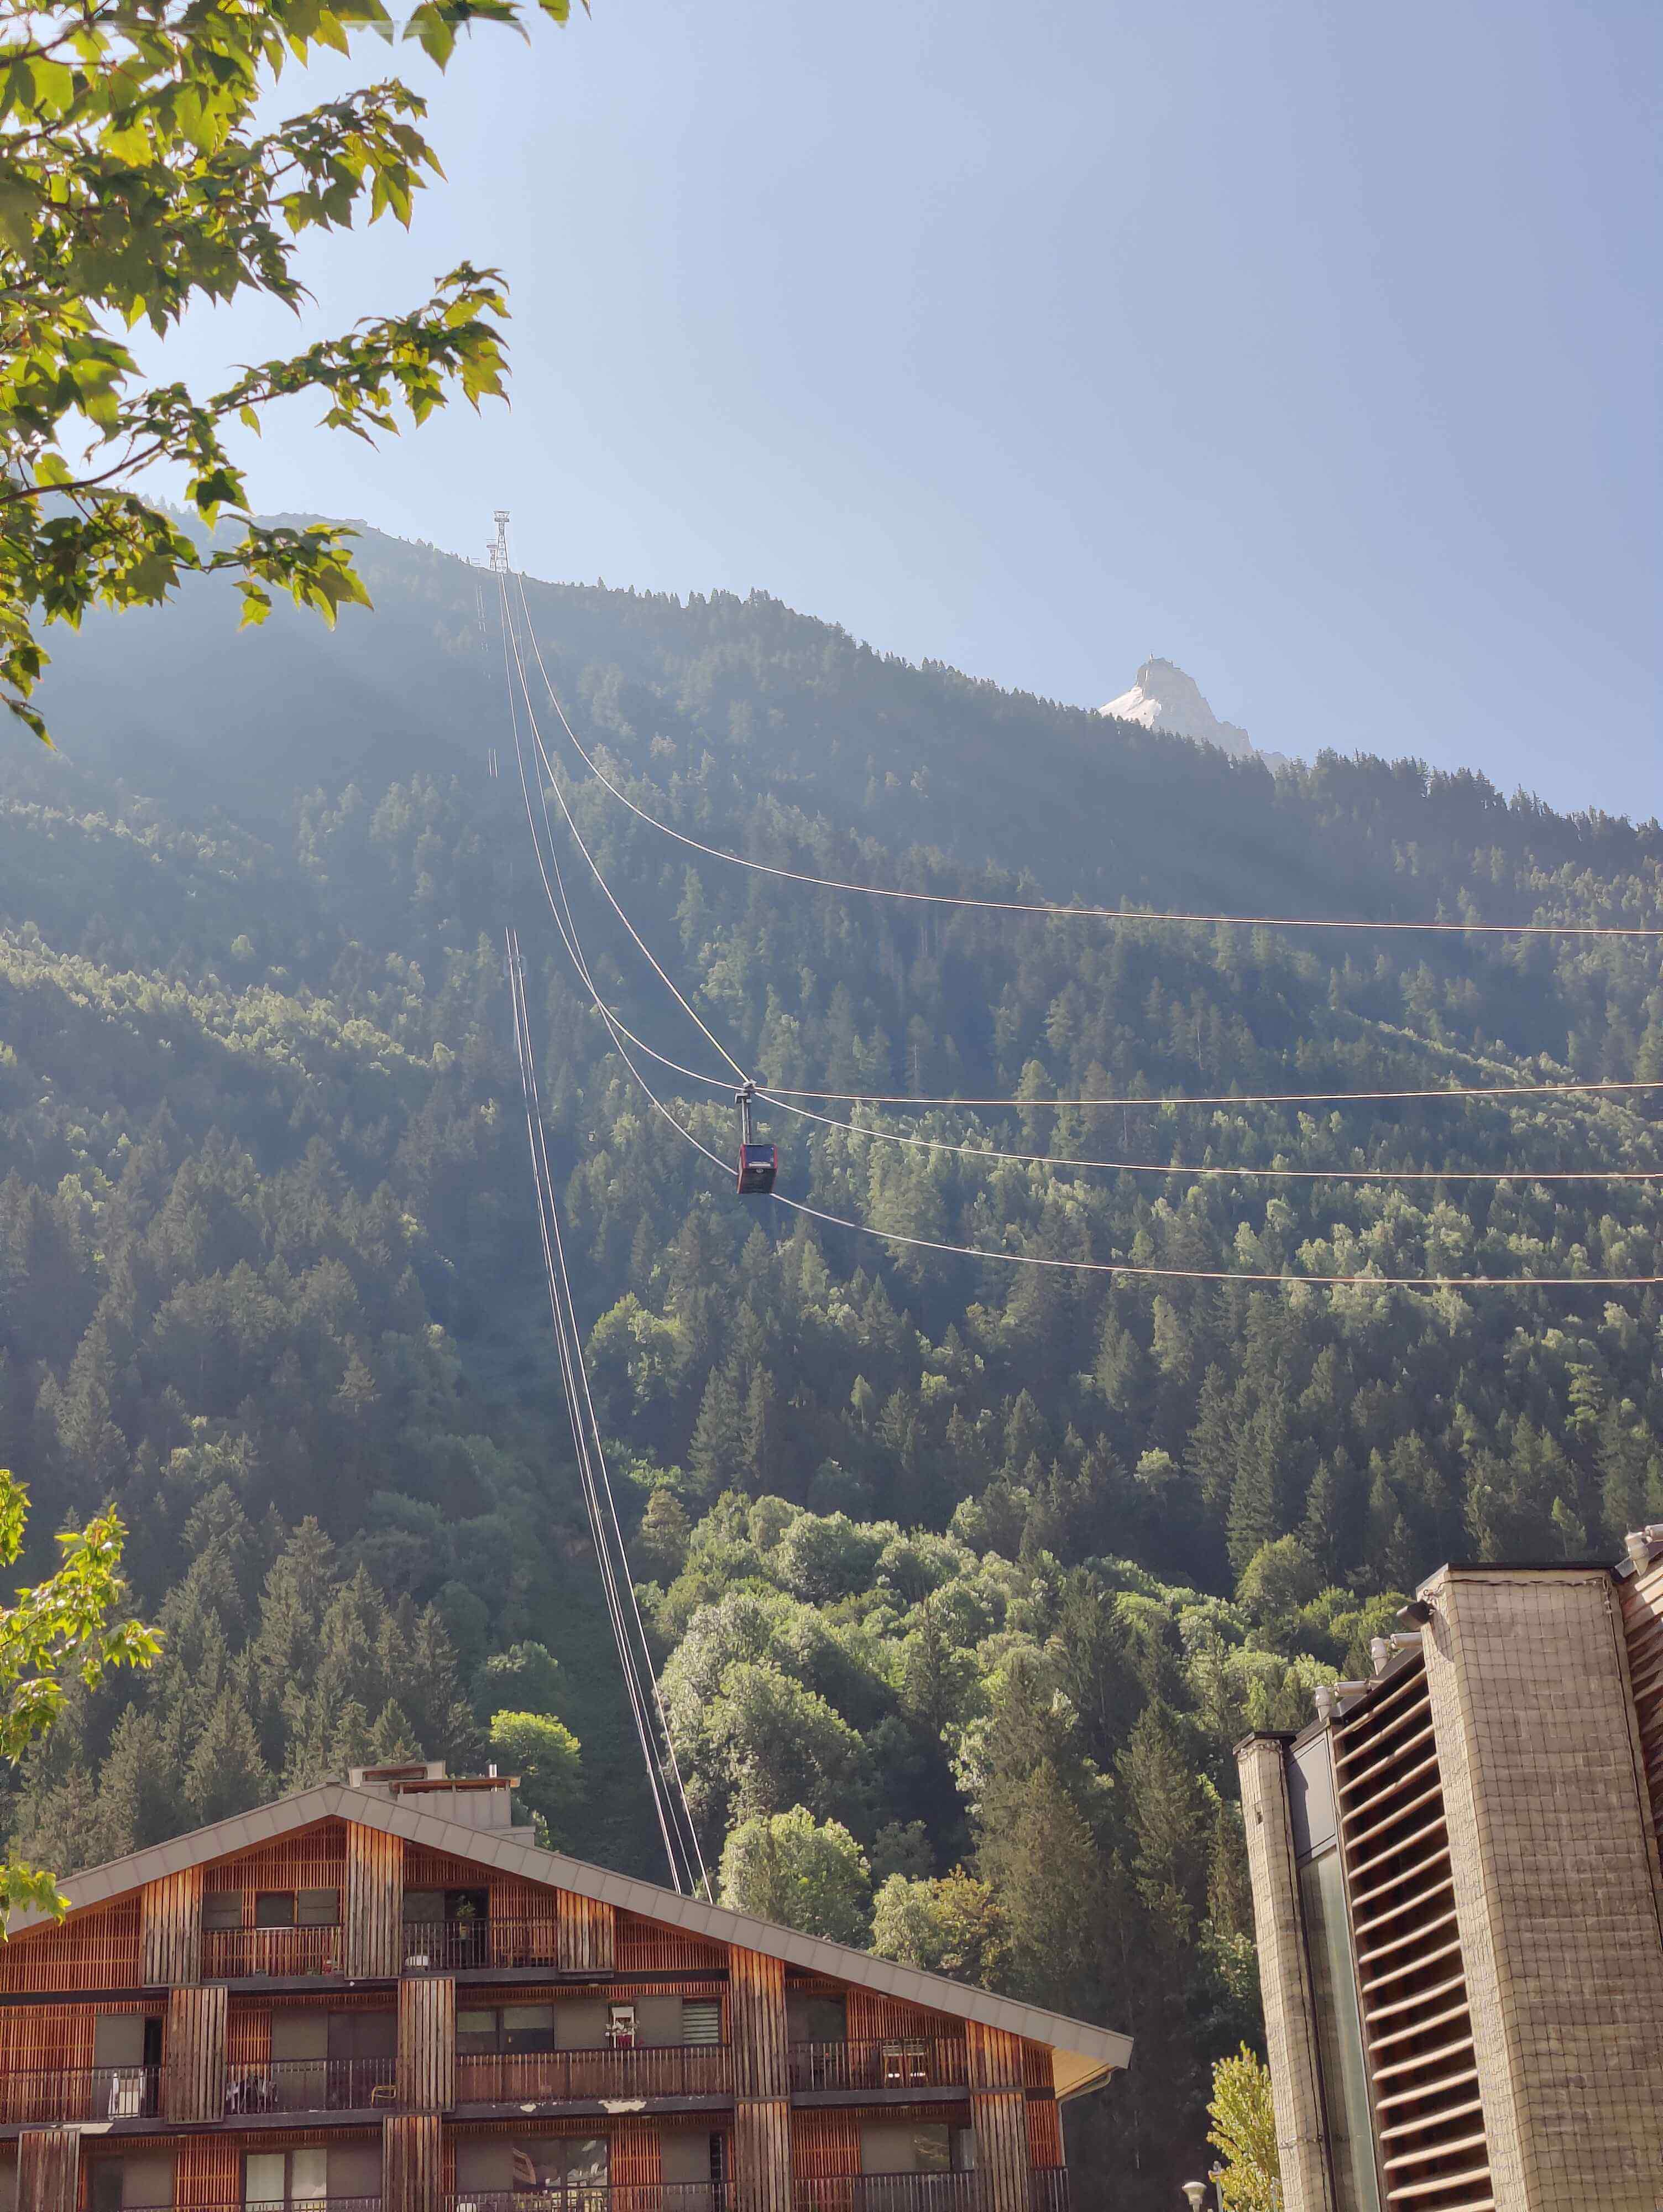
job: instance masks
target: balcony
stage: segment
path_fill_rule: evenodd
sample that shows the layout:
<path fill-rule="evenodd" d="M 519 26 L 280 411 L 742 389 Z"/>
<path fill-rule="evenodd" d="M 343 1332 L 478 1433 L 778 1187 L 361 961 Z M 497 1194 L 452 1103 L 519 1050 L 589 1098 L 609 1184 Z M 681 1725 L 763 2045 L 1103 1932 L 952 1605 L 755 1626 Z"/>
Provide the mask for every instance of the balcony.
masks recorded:
<path fill-rule="evenodd" d="M 789 2081 L 793 2092 L 838 2091 L 877 2094 L 912 2089 L 965 2087 L 968 2081 L 967 2046 L 964 2041 L 892 2037 L 883 2040 L 795 2043 L 789 2046 Z"/>
<path fill-rule="evenodd" d="M 938 2172 L 932 2173 L 872 2173 L 793 2181 L 792 2198 L 794 2212 L 981 2212 L 982 2200 L 974 2172 Z"/>
<path fill-rule="evenodd" d="M 343 1935 L 339 1926 L 282 1926 L 203 1929 L 202 1939 L 202 1972 L 204 1982 L 261 1978 L 286 1978 L 315 1976 L 339 1976 L 343 1972 Z"/>
<path fill-rule="evenodd" d="M 404 1970 L 443 1972 L 556 1966 L 559 1959 L 557 1923 L 552 1917 L 529 1920 L 498 1919 L 482 1916 L 468 1919 L 404 1923 L 403 1935 Z"/>
<path fill-rule="evenodd" d="M 457 2062 L 457 2105 L 560 2102 L 578 2100 L 628 2100 L 731 2095 L 732 2088 L 731 2053 L 725 2045 L 676 2045 L 571 2050 L 531 2054 L 459 2054 Z"/>
<path fill-rule="evenodd" d="M 1029 2178 L 1029 2212 L 1069 2212 L 1071 2203 L 1068 2172 L 1064 2168 L 1033 2170 Z"/>
<path fill-rule="evenodd" d="M 138 2066 L 8 2071 L 0 2079 L 0 2124 L 51 2122 L 102 2123 L 115 2119 L 154 2118 L 160 2110 L 160 2068 Z"/>
<path fill-rule="evenodd" d="M 228 2115 L 355 2111 L 393 2105 L 395 2099 L 396 2061 L 391 2057 L 376 2058 L 308 2059 L 230 2063 L 227 2068 L 225 2109 Z"/>
<path fill-rule="evenodd" d="M 732 2184 L 712 2182 L 668 2183 L 658 2182 L 614 2186 L 580 2182 L 563 2188 L 494 2192 L 483 2191 L 460 2192 L 442 2199 L 443 2212 L 733 2212 L 735 2200 Z"/>

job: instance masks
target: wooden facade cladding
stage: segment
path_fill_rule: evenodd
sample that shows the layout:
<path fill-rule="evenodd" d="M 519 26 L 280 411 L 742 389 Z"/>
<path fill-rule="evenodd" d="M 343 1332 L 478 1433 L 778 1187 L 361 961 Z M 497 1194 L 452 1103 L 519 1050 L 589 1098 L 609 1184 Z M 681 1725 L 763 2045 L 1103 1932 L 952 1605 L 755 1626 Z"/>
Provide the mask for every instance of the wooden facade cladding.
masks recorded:
<path fill-rule="evenodd" d="M 860 2122 L 857 2112 L 843 2108 L 798 2112 L 793 2115 L 792 2135 L 792 2173 L 796 2179 L 808 2181 L 838 2179 L 860 2172 Z"/>
<path fill-rule="evenodd" d="M 787 2098 L 742 2099 L 735 2107 L 733 2178 L 737 2212 L 791 2212 L 792 2168 L 792 2115 Z"/>
<path fill-rule="evenodd" d="M 223 1985 L 177 1987 L 170 1993 L 164 2038 L 163 2114 L 172 2121 L 191 2122 L 215 2121 L 224 2116 L 228 2046 L 228 1992 Z"/>
<path fill-rule="evenodd" d="M 557 1905 L 557 1957 L 562 1970 L 613 1969 L 617 1964 L 617 1916 L 612 1905 L 563 1890 L 555 1893 Z"/>
<path fill-rule="evenodd" d="M 1419 1655 L 1333 1724 L 1332 1751 L 1338 1818 L 1379 2166 L 1388 2203 L 1401 2200 L 1421 2212 L 1478 2212 L 1494 2200 L 1467 1989 L 1457 1920 L 1448 1829 L 1423 1656 Z"/>
<path fill-rule="evenodd" d="M 196 2208 L 231 2205 L 241 2203 L 243 2191 L 242 2162 L 246 2142 L 240 2136 L 224 2134 L 193 2136 L 182 2141 L 176 2148 L 174 2203 L 183 2212 L 196 2212 Z"/>
<path fill-rule="evenodd" d="M 1029 2159 L 1032 2169 L 1043 2172 L 1060 2168 L 1065 2162 L 1060 2112 L 1053 2098 L 1029 2097 L 1026 2100 Z"/>
<path fill-rule="evenodd" d="M 658 1969 L 667 1972 L 725 1969 L 728 1964 L 727 1947 L 680 1929 L 657 1923 L 626 1910 L 616 1914 L 615 1955 L 611 1962 L 619 1971 L 642 1972 Z"/>
<path fill-rule="evenodd" d="M 440 2212 L 446 2187 L 445 2147 L 440 2118 L 436 2112 L 389 2116 L 383 2123 L 382 2212 Z"/>
<path fill-rule="evenodd" d="M 399 2104 L 418 2113 L 449 2110 L 456 2100 L 456 1984 L 451 1977 L 421 1977 L 400 1981 L 398 1996 L 397 2087 Z"/>
<path fill-rule="evenodd" d="M 80 2130 L 71 2127 L 27 2128 L 18 2138 L 17 2212 L 76 2212 L 80 2192 Z"/>
<path fill-rule="evenodd" d="M 54 2117 L 46 2106 L 29 2107 L 32 2087 L 27 2077 L 46 2077 L 41 2086 L 50 2091 L 52 2077 L 94 2068 L 95 2022 L 100 2014 L 124 2014 L 159 2017 L 162 2008 L 159 1999 L 112 2001 L 95 2007 L 88 2003 L 41 2004 L 0 2007 L 0 2118 L 24 2121 Z"/>
<path fill-rule="evenodd" d="M 1633 1698 L 1654 1828 L 1663 1841 L 1663 1555 L 1620 1583 L 1620 1601 Z"/>
<path fill-rule="evenodd" d="M 972 2021 L 966 2023 L 965 2033 L 969 2058 L 969 2081 L 973 2091 L 1023 2087 L 1025 2081 L 1024 2045 L 1017 2036 Z"/>
<path fill-rule="evenodd" d="M 0 1990 L 43 1992 L 135 1987 L 140 1984 L 140 1906 L 137 1895 L 112 1905 L 93 1907 L 70 1915 L 63 1923 L 23 1932 L 0 1947 Z"/>
<path fill-rule="evenodd" d="M 1020 2087 L 973 2092 L 971 2110 L 982 2212 L 1029 2212 L 1029 2143 L 1027 2100 Z"/>
<path fill-rule="evenodd" d="M 779 2099 L 788 2095 L 788 2070 L 783 1960 L 733 1945 L 729 1951 L 731 2030 L 734 2050 L 736 2094 L 741 2098 Z"/>
<path fill-rule="evenodd" d="M 196 1983 L 201 1979 L 201 1926 L 204 1869 L 198 1866 L 144 1885 L 141 1896 L 140 1980 L 147 1986 L 171 1986 Z"/>
<path fill-rule="evenodd" d="M 404 1881 L 404 1847 L 401 1838 L 354 1823 L 346 1825 L 343 1869 L 343 1937 L 344 1972 L 349 1978 L 391 1978 L 400 1972 L 403 1953 L 403 1892 Z"/>

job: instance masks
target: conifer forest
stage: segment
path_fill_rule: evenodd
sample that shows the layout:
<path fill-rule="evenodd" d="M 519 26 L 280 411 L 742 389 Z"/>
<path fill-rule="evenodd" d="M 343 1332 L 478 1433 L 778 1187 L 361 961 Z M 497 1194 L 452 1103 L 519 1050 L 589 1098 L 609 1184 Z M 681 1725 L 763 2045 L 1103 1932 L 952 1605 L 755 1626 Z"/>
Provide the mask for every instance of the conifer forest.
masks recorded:
<path fill-rule="evenodd" d="M 495 579 L 430 549 L 364 533 L 357 560 L 377 608 L 328 635 L 288 614 L 239 639 L 228 586 L 198 582 L 166 611 L 98 619 L 60 646 L 41 699 L 60 752 L 15 738 L 0 753 L 0 1454 L 33 1498 L 26 1577 L 50 1568 L 53 1534 L 113 1501 L 128 1523 L 134 1599 L 167 1638 L 160 1664 L 77 1698 L 3 1799 L 13 1847 L 66 1873 L 376 1758 L 502 1759 L 555 1845 L 656 1880 L 665 1875 L 579 1494 L 537 1231 L 501 932 L 516 926 L 574 1294 L 633 1571 L 706 1857 L 721 1893 L 775 1917 L 1128 2031 L 1132 2071 L 1069 2114 L 1083 2201 L 1144 2212 L 1203 2158 L 1211 2063 L 1259 2034 L 1250 1907 L 1231 1746 L 1249 1727 L 1301 1727 L 1320 1682 L 1357 1674 L 1414 1583 L 1445 1559 L 1614 1557 L 1626 1528 L 1663 1516 L 1663 1298 L 1613 1279 L 1657 1273 L 1663 1152 L 1663 988 L 1655 940 L 1481 934 L 1477 923 L 1663 924 L 1663 832 L 1347 750 L 1282 770 L 877 653 L 774 600 L 527 585 L 530 621 L 577 736 L 644 812 L 711 846 L 808 875 L 981 900 L 1466 924 L 1423 935 L 1067 918 L 875 900 L 741 869 L 675 843 L 611 797 L 540 714 L 562 793 L 610 889 L 709 1028 L 764 1088 L 848 1095 L 757 1107 L 786 1195 L 874 1235 L 737 1194 L 669 1118 L 731 1161 L 732 1079 L 631 944 L 559 820 L 555 838 L 596 989 L 640 1038 L 707 1081 L 646 1061 L 661 1114 L 624 1065 L 550 919 L 516 769 Z M 1562 1288 L 1412 1286 L 1470 1277 L 1573 1279 Z M 901 1094 L 1009 1106 L 863 1104 Z"/>

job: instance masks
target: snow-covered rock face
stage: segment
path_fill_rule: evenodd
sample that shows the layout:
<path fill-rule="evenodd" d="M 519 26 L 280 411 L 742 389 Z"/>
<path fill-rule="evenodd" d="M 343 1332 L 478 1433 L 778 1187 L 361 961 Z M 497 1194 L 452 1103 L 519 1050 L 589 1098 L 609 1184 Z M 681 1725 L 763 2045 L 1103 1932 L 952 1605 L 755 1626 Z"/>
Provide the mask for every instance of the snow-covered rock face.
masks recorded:
<path fill-rule="evenodd" d="M 1139 667 L 1133 687 L 1101 708 L 1103 715 L 1128 720 L 1150 729 L 1210 743 L 1238 758 L 1250 756 L 1254 749 L 1243 728 L 1219 721 L 1193 678 L 1168 660 L 1152 658 Z"/>

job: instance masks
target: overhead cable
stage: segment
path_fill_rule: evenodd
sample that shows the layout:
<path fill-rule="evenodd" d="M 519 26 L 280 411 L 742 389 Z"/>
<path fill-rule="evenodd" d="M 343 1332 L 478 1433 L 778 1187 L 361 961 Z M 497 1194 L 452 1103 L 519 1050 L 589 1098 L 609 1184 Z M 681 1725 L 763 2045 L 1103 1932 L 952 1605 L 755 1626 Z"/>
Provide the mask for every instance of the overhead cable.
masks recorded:
<path fill-rule="evenodd" d="M 1486 1170 L 1257 1166 L 1225 1164 L 1203 1165 L 1103 1158 L 1093 1159 L 1005 1150 L 887 1130 L 817 1113 L 759 1086 L 756 1095 L 785 1111 L 828 1127 L 889 1143 L 962 1155 L 977 1160 L 1186 1178 L 1247 1178 L 1364 1182 L 1663 1182 L 1663 1169 L 1575 1170 L 1517 1169 Z"/>
<path fill-rule="evenodd" d="M 1593 1274 L 1570 1276 L 1395 1276 L 1370 1270 L 1349 1273 L 1301 1274 L 1231 1269 L 1189 1269 L 1128 1261 L 1070 1259 L 966 1246 L 950 1241 L 916 1237 L 843 1217 L 786 1195 L 774 1189 L 773 1201 L 805 1218 L 888 1243 L 980 1261 L 1075 1273 L 1137 1278 L 1275 1285 L 1306 1285 L 1314 1288 L 1369 1287 L 1440 1291 L 1654 1287 L 1663 1284 L 1663 1276 Z M 619 1037 L 617 1027 L 592 981 L 568 905 L 561 935 L 629 1073 L 663 1119 L 688 1143 L 727 1176 L 731 1167 L 677 1120 L 640 1073 Z M 687 1003 L 658 964 L 612 896 L 564 803 L 537 730 L 528 690 L 524 690 L 527 712 L 541 758 L 574 840 L 630 934 L 684 1007 Z M 516 650 L 515 658 L 525 688 L 524 661 Z M 707 1030 L 706 1033 L 735 1066 L 725 1048 Z M 555 711 L 565 720 L 555 697 Z"/>
<path fill-rule="evenodd" d="M 882 886 L 832 878 L 757 860 L 702 842 L 650 814 L 610 778 L 574 734 L 544 667 L 530 615 L 523 572 L 517 574 L 528 636 L 554 708 L 573 746 L 601 785 L 630 811 L 658 832 L 705 856 L 755 872 L 813 887 L 898 902 L 1045 916 L 1059 920 L 1098 920 L 1125 923 L 1312 930 L 1586 939 L 1663 939 L 1663 926 L 1551 923 L 1489 923 L 1464 921 L 1205 914 L 989 899 Z"/>

